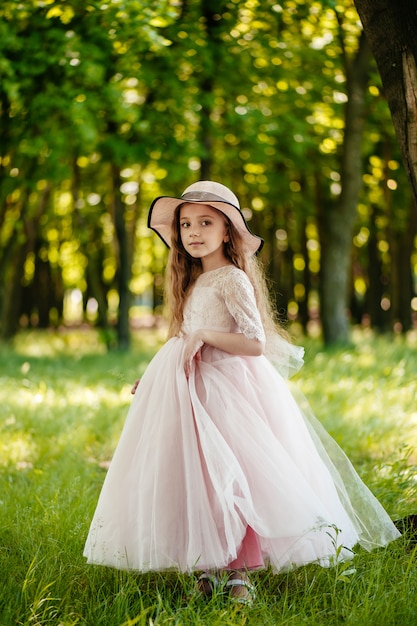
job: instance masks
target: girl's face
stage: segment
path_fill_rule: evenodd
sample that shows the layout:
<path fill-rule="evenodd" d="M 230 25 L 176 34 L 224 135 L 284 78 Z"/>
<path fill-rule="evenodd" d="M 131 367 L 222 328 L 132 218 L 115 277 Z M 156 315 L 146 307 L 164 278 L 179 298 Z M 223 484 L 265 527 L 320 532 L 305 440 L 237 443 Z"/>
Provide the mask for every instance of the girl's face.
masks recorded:
<path fill-rule="evenodd" d="M 222 213 L 213 208 L 208 205 L 196 204 L 184 204 L 180 209 L 179 222 L 181 242 L 188 254 L 194 258 L 200 259 L 202 263 L 203 271 L 208 271 L 225 265 L 227 261 L 224 250 L 224 243 L 229 240 L 228 230 L 225 218 Z"/>

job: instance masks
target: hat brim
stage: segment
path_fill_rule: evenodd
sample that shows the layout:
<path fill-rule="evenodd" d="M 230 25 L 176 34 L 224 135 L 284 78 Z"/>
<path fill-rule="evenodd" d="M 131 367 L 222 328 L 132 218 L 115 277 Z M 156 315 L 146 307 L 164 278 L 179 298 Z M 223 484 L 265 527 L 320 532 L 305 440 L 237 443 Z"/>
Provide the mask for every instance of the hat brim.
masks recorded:
<path fill-rule="evenodd" d="M 175 198 L 167 196 L 160 196 L 153 201 L 150 208 L 148 218 L 148 227 L 154 231 L 169 248 L 171 247 L 171 233 L 173 216 L 177 207 L 182 204 L 199 204 L 211 206 L 226 215 L 241 235 L 246 254 L 254 255 L 259 252 L 264 244 L 264 240 L 251 232 L 240 209 L 231 203 L 221 201 L 205 200 L 191 200 L 183 198 Z"/>

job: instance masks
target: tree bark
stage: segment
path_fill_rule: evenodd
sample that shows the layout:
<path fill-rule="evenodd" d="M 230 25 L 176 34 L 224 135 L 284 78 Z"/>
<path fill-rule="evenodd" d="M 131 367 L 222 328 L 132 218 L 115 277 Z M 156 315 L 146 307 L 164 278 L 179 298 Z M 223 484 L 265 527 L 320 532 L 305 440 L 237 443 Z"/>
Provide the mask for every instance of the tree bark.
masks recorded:
<path fill-rule="evenodd" d="M 360 39 L 358 51 L 351 63 L 346 62 L 347 88 L 348 99 L 345 112 L 345 127 L 341 171 L 342 190 L 338 204 L 329 204 L 322 208 L 320 223 L 321 255 L 320 296 L 321 314 L 324 344 L 345 343 L 349 340 L 349 324 L 347 316 L 352 238 L 359 192 L 362 184 L 362 170 L 361 147 L 366 114 L 365 99 L 371 56 L 371 52 L 363 34 Z"/>
<path fill-rule="evenodd" d="M 377 64 L 402 154 L 403 163 L 411 185 L 415 204 L 417 204 L 417 46 L 417 0 L 353 0 Z"/>

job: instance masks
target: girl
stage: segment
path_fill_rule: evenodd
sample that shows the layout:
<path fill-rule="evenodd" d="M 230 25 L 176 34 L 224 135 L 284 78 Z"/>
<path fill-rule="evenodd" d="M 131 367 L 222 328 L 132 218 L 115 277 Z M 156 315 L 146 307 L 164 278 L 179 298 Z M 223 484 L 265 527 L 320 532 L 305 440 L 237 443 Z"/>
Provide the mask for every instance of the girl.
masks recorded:
<path fill-rule="evenodd" d="M 254 592 L 246 573 L 270 564 L 276 572 L 312 562 L 327 566 L 352 557 L 356 543 L 368 549 L 384 545 L 400 535 L 386 512 L 363 483 L 339 447 L 311 414 L 303 412 L 283 380 L 302 366 L 303 349 L 291 345 L 282 329 L 274 324 L 264 279 L 255 257 L 264 242 L 249 231 L 236 197 L 227 187 L 213 181 L 200 181 L 187 188 L 181 198 L 158 197 L 151 206 L 148 224 L 170 248 L 166 286 L 170 315 L 169 340 L 151 361 L 135 393 L 119 443 L 108 471 L 84 550 L 87 562 L 140 571 L 175 569 L 188 572 L 203 571 L 197 587 L 208 596 L 221 581 L 238 601 L 251 602 Z"/>

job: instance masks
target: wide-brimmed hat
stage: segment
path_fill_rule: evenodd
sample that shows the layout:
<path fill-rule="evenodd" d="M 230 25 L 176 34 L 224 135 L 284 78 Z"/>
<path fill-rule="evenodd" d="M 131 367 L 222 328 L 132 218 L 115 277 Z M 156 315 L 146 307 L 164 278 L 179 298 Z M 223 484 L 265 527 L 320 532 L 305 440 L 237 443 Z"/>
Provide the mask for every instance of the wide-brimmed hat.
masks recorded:
<path fill-rule="evenodd" d="M 230 220 L 241 235 L 246 253 L 252 255 L 260 251 L 264 242 L 262 238 L 252 234 L 248 226 L 240 208 L 239 200 L 231 190 L 222 184 L 212 181 L 199 181 L 187 187 L 180 198 L 165 196 L 157 197 L 152 203 L 149 211 L 148 222 L 148 227 L 155 231 L 169 248 L 171 244 L 171 230 L 175 209 L 180 205 L 186 203 L 206 204 L 224 213 Z"/>

